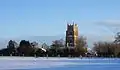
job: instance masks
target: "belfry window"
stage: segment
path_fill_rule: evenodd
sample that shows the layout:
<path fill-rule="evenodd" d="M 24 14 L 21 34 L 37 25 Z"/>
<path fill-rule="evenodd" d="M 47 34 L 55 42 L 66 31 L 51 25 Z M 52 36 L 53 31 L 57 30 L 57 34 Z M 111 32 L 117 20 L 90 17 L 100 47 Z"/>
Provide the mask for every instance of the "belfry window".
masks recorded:
<path fill-rule="evenodd" d="M 70 35 L 71 35 L 74 33 L 72 32 L 67 33 Z"/>
<path fill-rule="evenodd" d="M 68 41 L 71 43 L 74 41 L 70 40 Z"/>

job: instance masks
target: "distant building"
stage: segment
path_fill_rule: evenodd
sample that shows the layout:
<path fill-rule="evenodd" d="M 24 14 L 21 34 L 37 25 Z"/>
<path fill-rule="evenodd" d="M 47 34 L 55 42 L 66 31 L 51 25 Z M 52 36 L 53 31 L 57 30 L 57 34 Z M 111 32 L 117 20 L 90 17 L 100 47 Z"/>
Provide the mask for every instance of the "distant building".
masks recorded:
<path fill-rule="evenodd" d="M 78 37 L 78 25 L 73 22 L 73 24 L 67 24 L 66 37 L 66 47 L 75 47 L 77 43 Z"/>

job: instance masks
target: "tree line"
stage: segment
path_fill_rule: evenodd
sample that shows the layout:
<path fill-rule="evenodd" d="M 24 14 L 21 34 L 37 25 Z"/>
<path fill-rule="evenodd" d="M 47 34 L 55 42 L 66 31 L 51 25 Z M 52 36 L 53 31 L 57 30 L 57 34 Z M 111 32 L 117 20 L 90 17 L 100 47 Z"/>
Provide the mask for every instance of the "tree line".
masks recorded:
<path fill-rule="evenodd" d="M 65 46 L 65 43 L 63 39 L 53 41 L 51 45 L 50 46 L 45 43 L 40 46 L 39 46 L 37 42 L 33 42 L 29 43 L 31 42 L 25 40 L 21 40 L 19 44 L 16 42 L 12 40 L 9 41 L 7 47 L 8 48 L 4 48 L 0 50 L 0 55 L 3 56 L 28 56 L 43 57 L 71 57 L 69 56 L 73 57 L 77 57 L 81 55 L 84 56 L 86 55 L 84 55 L 87 51 L 87 44 L 86 40 L 82 35 L 81 38 L 80 36 L 77 44 L 75 48 L 70 48 Z"/>
<path fill-rule="evenodd" d="M 94 44 L 93 50 L 97 52 L 99 58 L 100 57 L 120 57 L 120 32 L 118 32 L 115 37 L 115 40 L 112 42 L 108 42 L 106 41 L 102 42 L 102 41 L 95 43 Z"/>
<path fill-rule="evenodd" d="M 51 45 L 48 45 L 45 43 L 43 43 L 40 47 L 37 42 L 33 42 L 29 43 L 31 42 L 25 40 L 21 40 L 19 44 L 16 42 L 12 40 L 9 41 L 7 47 L 8 48 L 4 48 L 0 50 L 0 56 L 23 56 L 30 57 L 28 56 L 37 57 L 82 57 L 80 56 L 87 57 L 92 57 L 90 56 L 97 57 L 120 57 L 120 33 L 117 33 L 117 36 L 115 37 L 115 41 L 111 42 L 103 41 L 101 41 L 94 43 L 93 47 L 91 51 L 92 52 L 88 52 L 88 47 L 86 39 L 84 36 L 80 36 L 78 40 L 75 48 L 70 48 L 65 46 L 65 41 L 62 39 L 53 41 Z"/>

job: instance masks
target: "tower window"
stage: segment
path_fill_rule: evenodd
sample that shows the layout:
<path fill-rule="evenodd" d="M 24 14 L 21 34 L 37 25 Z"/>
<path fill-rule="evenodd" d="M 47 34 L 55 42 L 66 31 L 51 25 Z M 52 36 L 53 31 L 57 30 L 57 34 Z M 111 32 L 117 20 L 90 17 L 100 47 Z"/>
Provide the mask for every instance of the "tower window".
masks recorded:
<path fill-rule="evenodd" d="M 73 32 L 70 32 L 67 34 L 72 35 L 73 35 Z"/>
<path fill-rule="evenodd" d="M 72 41 L 74 40 L 69 40 L 70 43 L 74 42 Z"/>

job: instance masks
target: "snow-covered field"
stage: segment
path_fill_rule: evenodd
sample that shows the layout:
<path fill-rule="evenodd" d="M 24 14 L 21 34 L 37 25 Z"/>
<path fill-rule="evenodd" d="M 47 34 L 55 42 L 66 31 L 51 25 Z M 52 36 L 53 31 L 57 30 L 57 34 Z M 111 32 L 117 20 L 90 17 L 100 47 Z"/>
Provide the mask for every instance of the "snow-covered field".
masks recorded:
<path fill-rule="evenodd" d="M 112 59 L 104 58 L 82 58 L 84 59 L 76 58 L 56 58 L 48 57 L 50 58 L 42 57 L 37 58 L 31 57 L 0 57 L 0 70 L 8 70 L 12 69 L 10 70 L 16 69 L 14 70 L 18 69 L 20 70 L 22 69 L 27 70 L 25 69 L 32 70 L 44 70 L 42 69 L 47 70 L 94 70 L 92 69 L 97 70 L 120 70 L 120 59 L 116 58 L 110 58 Z"/>

